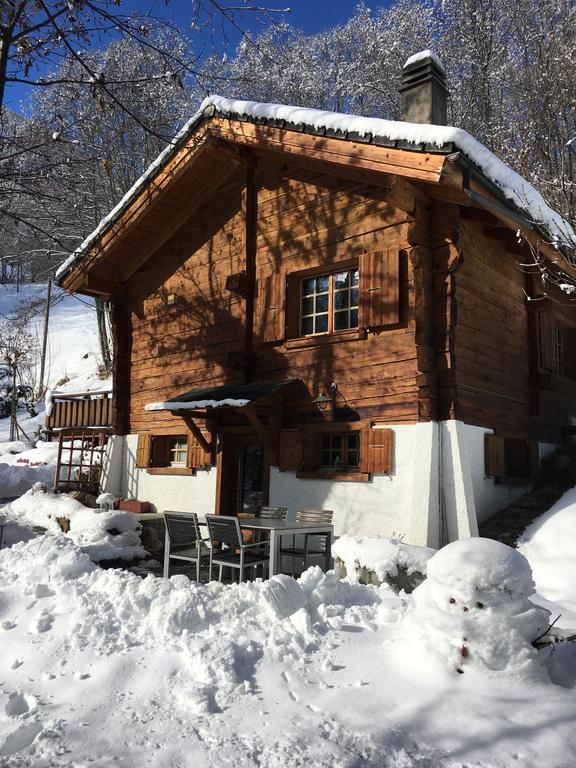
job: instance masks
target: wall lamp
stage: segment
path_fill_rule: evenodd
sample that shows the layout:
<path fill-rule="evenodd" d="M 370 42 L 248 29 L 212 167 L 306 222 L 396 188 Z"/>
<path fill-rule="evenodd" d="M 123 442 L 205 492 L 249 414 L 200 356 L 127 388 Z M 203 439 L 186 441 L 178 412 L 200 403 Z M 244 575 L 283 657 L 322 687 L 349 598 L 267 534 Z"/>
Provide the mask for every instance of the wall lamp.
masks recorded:
<path fill-rule="evenodd" d="M 312 401 L 323 414 L 328 421 L 333 421 L 335 417 L 335 400 L 337 389 L 337 384 L 333 382 L 327 386 L 322 385 L 316 398 Z"/>

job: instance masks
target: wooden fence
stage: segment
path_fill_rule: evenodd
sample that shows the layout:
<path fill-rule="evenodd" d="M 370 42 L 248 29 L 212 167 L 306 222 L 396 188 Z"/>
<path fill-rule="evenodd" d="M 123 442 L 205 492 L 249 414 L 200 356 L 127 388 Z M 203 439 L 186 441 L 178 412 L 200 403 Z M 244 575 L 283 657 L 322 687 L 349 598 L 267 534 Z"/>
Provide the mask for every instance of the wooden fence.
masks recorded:
<path fill-rule="evenodd" d="M 52 394 L 52 408 L 50 414 L 46 416 L 45 426 L 48 431 L 86 427 L 92 427 L 107 428 L 111 427 L 112 405 L 112 394 L 109 390 L 101 392 L 89 392 L 58 394 Z"/>

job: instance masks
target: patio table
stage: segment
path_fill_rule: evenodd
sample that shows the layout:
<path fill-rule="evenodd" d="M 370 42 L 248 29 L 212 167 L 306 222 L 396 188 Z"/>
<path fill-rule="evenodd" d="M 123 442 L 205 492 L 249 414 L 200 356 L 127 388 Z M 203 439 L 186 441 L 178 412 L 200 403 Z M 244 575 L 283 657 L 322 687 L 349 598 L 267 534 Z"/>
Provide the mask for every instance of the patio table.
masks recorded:
<path fill-rule="evenodd" d="M 331 566 L 331 547 L 333 532 L 332 524 L 322 523 L 300 522 L 242 516 L 239 519 L 241 527 L 251 530 L 261 530 L 268 531 L 270 535 L 270 553 L 269 572 L 270 576 L 277 574 L 280 563 L 279 551 L 281 537 L 285 535 L 312 534 L 323 534 L 327 536 L 327 542 L 325 560 L 325 570 L 329 570 Z"/>

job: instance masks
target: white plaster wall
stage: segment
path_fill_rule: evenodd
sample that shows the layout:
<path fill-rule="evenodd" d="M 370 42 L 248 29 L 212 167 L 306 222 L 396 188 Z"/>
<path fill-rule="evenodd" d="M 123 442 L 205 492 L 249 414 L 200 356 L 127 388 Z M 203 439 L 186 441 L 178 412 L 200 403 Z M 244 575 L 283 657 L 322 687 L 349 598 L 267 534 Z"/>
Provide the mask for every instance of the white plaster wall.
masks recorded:
<path fill-rule="evenodd" d="M 271 468 L 270 481 L 270 504 L 274 506 L 287 506 L 291 518 L 300 509 L 312 508 L 334 510 L 335 535 L 399 536 L 407 543 L 427 544 L 431 506 L 437 510 L 437 471 L 431 472 L 431 457 L 428 448 L 433 430 L 433 424 L 422 424 L 395 426 L 389 425 L 394 432 L 394 467 L 391 476 L 375 475 L 369 483 L 299 479 L 293 472 L 281 472 L 276 468 Z"/>
<path fill-rule="evenodd" d="M 107 443 L 103 461 L 101 486 L 103 491 L 111 493 L 117 496 L 121 495 L 122 485 L 122 478 L 124 462 L 125 440 L 125 436 L 118 436 L 114 435 L 109 438 Z"/>
<path fill-rule="evenodd" d="M 442 530 L 439 544 L 443 545 L 452 541 L 478 535 L 477 513 L 475 504 L 474 489 L 465 429 L 465 425 L 459 421 L 449 420 L 440 423 L 440 469 Z"/>
<path fill-rule="evenodd" d="M 480 427 L 462 424 L 462 435 L 468 460 L 475 502 L 477 519 L 479 524 L 508 505 L 530 490 L 532 484 L 529 480 L 525 483 L 510 485 L 495 482 L 493 478 L 485 477 L 484 434 L 493 434 L 493 430 Z"/>
<path fill-rule="evenodd" d="M 216 469 L 198 470 L 194 476 L 164 475 L 151 475 L 144 469 L 136 468 L 135 463 L 138 435 L 128 435 L 123 439 L 124 445 L 122 467 L 122 482 L 120 491 L 123 498 L 136 498 L 142 501 L 149 501 L 160 512 L 166 510 L 194 512 L 203 517 L 207 514 L 213 514 L 215 509 L 216 479 Z"/>

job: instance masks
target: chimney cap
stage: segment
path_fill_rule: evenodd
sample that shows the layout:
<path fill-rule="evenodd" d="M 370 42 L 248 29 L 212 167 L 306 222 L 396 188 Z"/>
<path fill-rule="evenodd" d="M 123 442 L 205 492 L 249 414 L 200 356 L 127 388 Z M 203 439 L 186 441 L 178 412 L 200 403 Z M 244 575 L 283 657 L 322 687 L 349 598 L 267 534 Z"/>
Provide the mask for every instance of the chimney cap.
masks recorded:
<path fill-rule="evenodd" d="M 444 75 L 446 72 L 444 66 L 440 58 L 431 49 L 425 49 L 410 56 L 405 62 L 402 69 L 412 68 L 416 65 L 421 67 L 421 64 L 430 60 L 439 68 Z"/>

